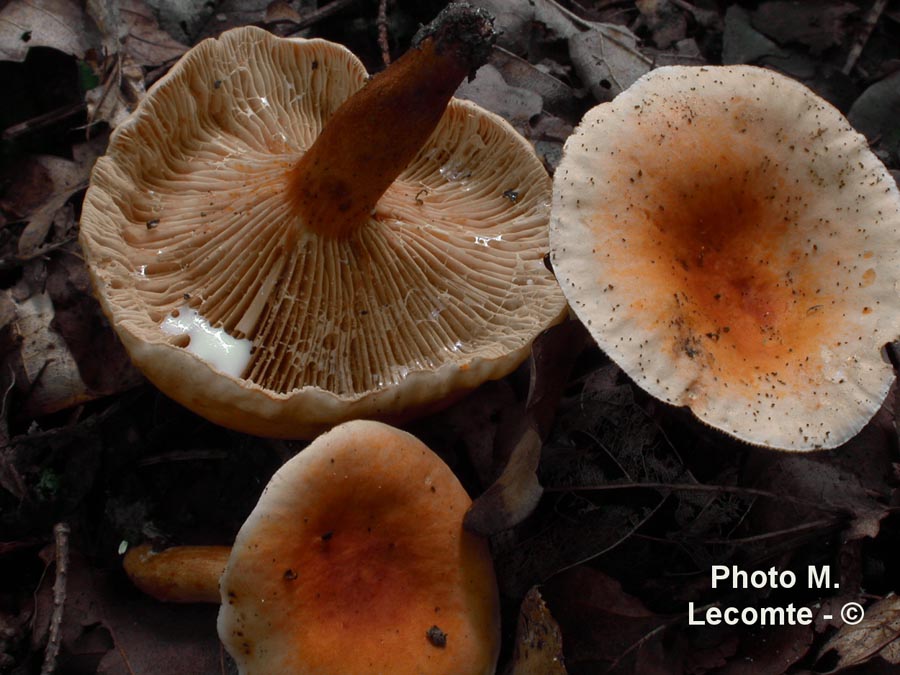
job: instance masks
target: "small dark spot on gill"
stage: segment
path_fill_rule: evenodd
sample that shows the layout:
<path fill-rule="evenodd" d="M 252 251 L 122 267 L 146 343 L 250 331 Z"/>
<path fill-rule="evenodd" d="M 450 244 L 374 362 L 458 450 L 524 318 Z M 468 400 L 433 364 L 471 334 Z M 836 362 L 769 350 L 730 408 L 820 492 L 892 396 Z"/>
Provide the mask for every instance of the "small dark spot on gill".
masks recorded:
<path fill-rule="evenodd" d="M 213 86 L 215 89 L 219 89 L 222 85 L 222 83 L 223 83 L 221 79 L 218 79 L 214 81 Z"/>
<path fill-rule="evenodd" d="M 519 196 L 519 192 L 512 189 L 510 189 L 503 192 L 502 195 L 512 203 L 515 204 L 517 201 Z"/>
<path fill-rule="evenodd" d="M 317 60 L 313 60 L 311 64 L 311 69 L 313 70 L 317 70 L 319 66 L 319 62 Z"/>
<path fill-rule="evenodd" d="M 292 581 L 298 579 L 298 574 L 292 569 L 288 569 L 284 571 L 283 577 L 285 581 Z"/>
<path fill-rule="evenodd" d="M 334 534 L 334 531 L 329 531 L 321 535 L 321 540 L 323 541 L 327 541 L 331 540 Z"/>
<path fill-rule="evenodd" d="M 32 31 L 28 30 L 28 31 L 23 32 L 20 37 L 21 41 L 26 43 L 30 41 L 32 37 Z"/>
<path fill-rule="evenodd" d="M 146 221 L 146 227 L 149 231 L 157 227 L 161 220 L 157 219 L 154 219 Z"/>

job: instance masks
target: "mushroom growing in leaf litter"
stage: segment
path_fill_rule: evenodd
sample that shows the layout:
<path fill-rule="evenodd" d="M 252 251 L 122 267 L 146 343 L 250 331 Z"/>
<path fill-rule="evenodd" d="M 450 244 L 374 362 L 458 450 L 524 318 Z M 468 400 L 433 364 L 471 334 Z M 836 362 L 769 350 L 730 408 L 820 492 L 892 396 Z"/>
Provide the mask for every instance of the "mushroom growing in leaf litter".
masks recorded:
<path fill-rule="evenodd" d="M 661 400 L 690 408 L 701 421 L 752 444 L 796 451 L 836 447 L 854 436 L 882 405 L 895 375 L 882 347 L 900 335 L 900 296 L 897 291 L 900 257 L 900 192 L 888 171 L 868 148 L 866 141 L 835 108 L 800 84 L 774 72 L 750 66 L 729 67 L 663 67 L 648 73 L 613 101 L 590 110 L 568 141 L 554 180 L 551 256 L 556 273 L 573 309 L 598 343 L 638 385 Z"/>
<path fill-rule="evenodd" d="M 410 434 L 379 422 L 352 420 L 321 436 L 277 471 L 241 529 L 225 565 L 224 547 L 176 547 L 154 554 L 142 545 L 127 552 L 125 570 L 138 587 L 160 600 L 188 602 L 211 601 L 220 593 L 219 635 L 243 673 L 391 675 L 493 674 L 499 652 L 500 626 L 498 590 L 487 541 L 463 529 L 463 518 L 472 501 L 447 465 L 426 446 Z"/>
<path fill-rule="evenodd" d="M 413 49 L 369 82 L 362 64 L 346 48 L 322 40 L 280 39 L 254 27 L 234 29 L 196 46 L 153 87 L 130 119 L 115 130 L 107 154 L 97 162 L 83 207 L 81 241 L 101 305 L 137 366 L 165 393 L 216 423 L 259 435 L 308 438 L 343 420 L 361 417 L 401 419 L 425 412 L 484 382 L 508 374 L 526 357 L 535 334 L 562 318 L 566 300 L 541 260 L 548 248 L 550 180 L 529 144 L 499 117 L 451 96 L 459 82 L 486 58 L 494 34 L 488 16 L 466 4 L 453 4 L 421 32 Z"/>
<path fill-rule="evenodd" d="M 244 673 L 352 673 L 356 675 L 493 675 L 499 651 L 499 597 L 487 541 L 462 529 L 463 516 L 472 502 L 448 466 L 432 451 L 410 434 L 377 422 L 355 421 L 343 424 L 322 436 L 278 470 L 240 531 L 221 581 L 222 604 L 218 622 L 219 636 Z"/>

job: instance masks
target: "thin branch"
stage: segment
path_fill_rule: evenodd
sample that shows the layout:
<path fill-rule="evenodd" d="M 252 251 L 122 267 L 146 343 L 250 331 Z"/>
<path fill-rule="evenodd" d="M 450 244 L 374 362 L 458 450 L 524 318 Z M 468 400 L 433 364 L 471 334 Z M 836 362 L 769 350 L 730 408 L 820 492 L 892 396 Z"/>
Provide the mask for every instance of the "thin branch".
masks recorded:
<path fill-rule="evenodd" d="M 604 485 L 545 487 L 546 492 L 614 491 L 637 489 L 648 489 L 678 492 L 705 492 L 769 498 L 775 500 L 781 500 L 831 513 L 840 513 L 839 509 L 815 502 L 800 498 L 759 489 L 737 486 L 699 484 L 691 484 L 643 482 L 619 483 Z"/>
<path fill-rule="evenodd" d="M 334 0 L 322 7 L 303 15 L 300 21 L 296 22 L 294 32 L 287 36 L 293 37 L 303 30 L 332 16 L 348 8 L 360 0 Z"/>
<path fill-rule="evenodd" d="M 794 534 L 798 534 L 812 531 L 827 530 L 839 525 L 837 521 L 830 519 L 823 519 L 806 523 L 793 527 L 742 538 L 724 539 L 706 539 L 702 541 L 707 544 L 738 545 L 743 544 L 763 542 L 772 539 Z"/>
<path fill-rule="evenodd" d="M 842 71 L 844 74 L 848 74 L 853 70 L 867 43 L 874 29 L 881 17 L 888 3 L 888 0 L 875 0 L 872 6 L 867 13 L 864 19 L 859 33 L 853 43 Z"/>
<path fill-rule="evenodd" d="M 53 610 L 51 615 L 48 640 L 40 675 L 51 675 L 56 671 L 57 659 L 61 642 L 61 629 L 66 599 L 69 556 L 69 544 L 68 540 L 70 529 L 67 523 L 59 523 L 54 526 L 54 531 L 56 554 L 56 574 L 53 589 Z"/>
<path fill-rule="evenodd" d="M 686 614 L 679 614 L 649 631 L 629 646 L 620 654 L 616 658 L 610 665 L 606 672 L 611 672 L 618 668 L 627 656 L 645 644 L 654 637 L 666 629 L 676 624 L 681 622 L 686 618 Z M 696 609 L 695 613 L 704 613 L 709 609 L 720 604 L 715 602 Z"/>
<path fill-rule="evenodd" d="M 378 30 L 378 42 L 381 52 L 382 59 L 385 66 L 389 66 L 391 61 L 388 30 L 387 7 L 388 0 L 379 0 L 377 19 L 376 23 Z"/>

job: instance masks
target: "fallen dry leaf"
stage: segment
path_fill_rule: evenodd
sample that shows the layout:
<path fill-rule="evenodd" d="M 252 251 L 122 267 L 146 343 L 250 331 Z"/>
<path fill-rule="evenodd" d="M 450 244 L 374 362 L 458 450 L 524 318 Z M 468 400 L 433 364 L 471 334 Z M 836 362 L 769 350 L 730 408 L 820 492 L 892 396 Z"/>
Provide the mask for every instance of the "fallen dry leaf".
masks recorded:
<path fill-rule="evenodd" d="M 562 638 L 559 626 L 546 605 L 537 587 L 533 587 L 523 599 L 518 617 L 511 675 L 567 675 L 562 648 Z"/>
<path fill-rule="evenodd" d="M 636 5 L 648 27 L 651 32 L 654 44 L 661 49 L 666 49 L 686 37 L 687 29 L 687 19 L 684 13 L 669 0 L 636 0 Z"/>
<path fill-rule="evenodd" d="M 818 55 L 830 47 L 841 44 L 845 41 L 848 18 L 860 9 L 853 4 L 837 0 L 811 3 L 782 0 L 763 2 L 752 14 L 752 24 L 754 28 L 780 44 L 798 43 L 809 47 L 813 55 Z"/>
<path fill-rule="evenodd" d="M 536 430 L 529 426 L 522 435 L 500 477 L 481 495 L 475 500 L 465 516 L 464 525 L 470 531 L 487 536 L 515 526 L 533 512 L 539 501 L 543 491 L 536 474 L 543 443 Z"/>
<path fill-rule="evenodd" d="M 896 663 L 900 646 L 900 596 L 891 594 L 866 608 L 864 620 L 855 625 L 845 624 L 823 647 L 820 653 L 820 658 L 832 651 L 838 655 L 838 661 L 830 672 L 836 672 L 865 663 L 880 654 L 884 654 L 889 662 Z"/>
<path fill-rule="evenodd" d="M 896 71 L 866 88 L 853 104 L 848 113 L 848 119 L 855 129 L 864 134 L 872 145 L 885 150 L 895 157 L 900 157 L 900 126 L 896 123 L 900 113 L 900 71 Z"/>
<path fill-rule="evenodd" d="M 85 96 L 90 124 L 106 122 L 112 129 L 122 123 L 131 113 L 145 94 L 144 75 L 143 69 L 126 56 L 116 54 L 106 59 L 101 69 L 104 75 L 102 84 L 88 91 Z"/>
<path fill-rule="evenodd" d="M 483 535 L 489 535 L 514 526 L 529 516 L 536 507 L 543 491 L 537 479 L 537 472 L 544 440 L 550 431 L 557 408 L 575 360 L 590 340 L 580 323 L 569 321 L 546 330 L 534 342 L 529 361 L 530 382 L 525 414 L 507 438 L 515 439 L 515 445 L 511 451 L 501 445 L 495 448 L 502 455 L 508 455 L 508 460 L 499 478 L 473 504 L 466 515 L 465 524 L 468 529 Z"/>
<path fill-rule="evenodd" d="M 856 437 L 837 449 L 810 453 L 780 453 L 754 449 L 749 451 L 741 484 L 780 494 L 790 495 L 794 501 L 790 503 L 767 500 L 756 504 L 750 520 L 758 525 L 761 531 L 791 530 L 806 522 L 815 521 L 830 512 L 829 520 L 843 528 L 845 541 L 878 536 L 881 520 L 891 512 L 890 500 L 891 492 L 885 478 L 891 474 L 894 451 L 893 409 L 896 393 L 893 389 L 881 409 L 872 420 Z M 803 501 L 816 507 L 804 506 Z"/>
<path fill-rule="evenodd" d="M 495 47 L 492 51 L 489 61 L 501 74 L 508 85 L 537 93 L 541 97 L 544 110 L 554 115 L 562 117 L 573 123 L 579 121 L 584 107 L 579 100 L 579 93 L 552 74 L 542 69 L 545 65 L 536 66 L 501 47 Z"/>
<path fill-rule="evenodd" d="M 723 37 L 722 56 L 722 63 L 726 65 L 741 64 L 753 64 L 767 57 L 774 57 L 787 58 L 789 54 L 751 25 L 751 14 L 745 9 L 736 5 L 732 5 L 726 10 Z"/>
<path fill-rule="evenodd" d="M 17 305 L 17 331 L 20 341 L 20 349 L 13 366 L 17 374 L 16 385 L 23 395 L 22 414 L 31 418 L 46 415 L 92 399 L 89 389 L 80 376 L 76 362 L 61 336 L 51 329 L 54 313 L 52 303 L 47 293 L 33 295 Z"/>
<path fill-rule="evenodd" d="M 125 33 L 121 51 L 139 66 L 154 67 L 176 60 L 186 52 L 188 47 L 173 38 L 159 27 L 157 20 L 148 6 L 140 0 L 119 0 L 119 15 L 122 29 Z"/>
<path fill-rule="evenodd" d="M 31 47 L 50 47 L 80 58 L 95 44 L 97 37 L 91 23 L 85 15 L 80 3 L 73 0 L 13 0 L 0 9 L 0 60 L 23 61 Z"/>
<path fill-rule="evenodd" d="M 567 667 L 574 672 L 606 672 L 610 665 L 629 659 L 641 658 L 642 652 L 653 649 L 653 643 L 663 638 L 659 630 L 669 622 L 669 618 L 651 611 L 638 599 L 626 592 L 618 581 L 601 571 L 583 565 L 560 574 L 543 587 L 543 596 L 562 630 L 563 644 Z M 649 669 L 637 670 L 632 668 L 614 672 L 650 673 L 659 671 Z M 672 673 L 681 672 L 680 664 L 673 663 Z"/>
<path fill-rule="evenodd" d="M 525 135 L 532 118 L 540 114 L 543 109 L 543 101 L 540 95 L 529 89 L 509 85 L 496 67 L 490 64 L 486 64 L 478 70 L 474 79 L 464 82 L 457 90 L 455 96 L 472 101 L 484 108 L 499 115 L 508 121 L 516 130 Z"/>
<path fill-rule="evenodd" d="M 638 41 L 637 37 L 625 28 L 611 24 L 602 25 L 598 24 L 587 31 L 574 34 L 569 40 L 569 51 L 574 66 L 581 80 L 587 85 L 595 99 L 600 102 L 609 101 L 627 88 L 650 70 L 652 63 L 637 47 Z"/>
<path fill-rule="evenodd" d="M 221 654 L 215 626 L 216 607 L 203 605 L 168 605 L 150 600 L 130 586 L 122 573 L 96 572 L 77 551 L 73 551 L 69 563 L 68 588 L 62 626 L 63 646 L 58 672 L 94 672 L 105 675 L 171 675 L 175 673 L 220 673 Z M 49 591 L 53 577 L 51 573 L 39 593 L 37 626 L 45 625 L 52 600 Z M 38 630 L 34 638 L 40 641 L 44 631 Z"/>

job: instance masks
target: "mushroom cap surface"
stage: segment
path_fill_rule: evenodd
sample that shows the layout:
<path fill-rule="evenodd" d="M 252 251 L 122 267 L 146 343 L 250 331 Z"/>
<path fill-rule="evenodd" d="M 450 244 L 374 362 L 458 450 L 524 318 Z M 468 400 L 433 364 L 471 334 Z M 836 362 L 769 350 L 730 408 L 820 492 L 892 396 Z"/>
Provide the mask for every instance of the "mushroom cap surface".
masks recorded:
<path fill-rule="evenodd" d="M 749 443 L 792 451 L 836 447 L 855 435 L 881 406 L 895 375 L 882 347 L 900 335 L 900 297 L 897 290 L 900 248 L 900 194 L 890 174 L 837 109 L 794 80 L 751 65 L 730 67 L 664 67 L 650 72 L 612 102 L 590 110 L 566 144 L 554 181 L 551 254 L 556 273 L 573 309 L 603 350 L 641 387 L 663 401 L 690 408 L 700 420 Z"/>
<path fill-rule="evenodd" d="M 453 100 L 428 143 L 384 195 L 368 223 L 347 237 L 317 237 L 296 220 L 288 188 L 290 171 L 339 105 L 366 82 L 365 68 L 346 48 L 321 40 L 279 39 L 255 27 L 244 27 L 198 44 L 153 87 L 132 116 L 114 131 L 107 154 L 97 162 L 84 203 L 80 239 L 100 303 L 136 365 L 165 393 L 216 423 L 258 435 L 309 438 L 343 420 L 362 417 L 400 419 L 433 407 L 455 394 L 511 372 L 528 354 L 533 337 L 563 316 L 566 301 L 541 259 L 548 249 L 550 180 L 529 144 L 498 117 L 467 102 Z M 252 341 L 251 358 L 239 377 L 227 375 L 186 349 L 188 338 L 162 333 L 160 323 L 185 306 L 232 338 Z"/>
<path fill-rule="evenodd" d="M 222 604 L 218 621 L 219 635 L 244 675 L 276 673 L 284 675 L 493 675 L 499 649 L 499 599 L 492 563 L 486 541 L 462 529 L 462 521 L 471 500 L 447 465 L 414 436 L 379 422 L 355 421 L 336 426 L 290 460 L 275 474 L 239 533 L 221 582 Z"/>

